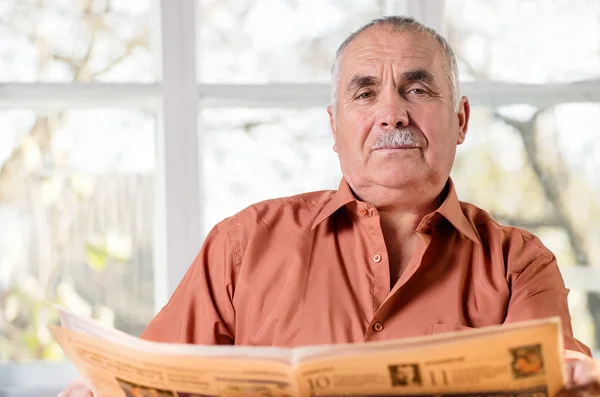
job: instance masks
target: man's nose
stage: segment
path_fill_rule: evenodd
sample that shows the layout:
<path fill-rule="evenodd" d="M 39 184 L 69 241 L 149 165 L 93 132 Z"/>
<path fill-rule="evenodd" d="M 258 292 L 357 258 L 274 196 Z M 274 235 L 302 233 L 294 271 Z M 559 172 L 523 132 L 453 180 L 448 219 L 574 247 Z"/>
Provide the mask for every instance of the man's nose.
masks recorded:
<path fill-rule="evenodd" d="M 406 100 L 398 93 L 393 93 L 386 96 L 381 103 L 379 124 L 383 128 L 407 128 L 409 121 L 406 104 Z"/>

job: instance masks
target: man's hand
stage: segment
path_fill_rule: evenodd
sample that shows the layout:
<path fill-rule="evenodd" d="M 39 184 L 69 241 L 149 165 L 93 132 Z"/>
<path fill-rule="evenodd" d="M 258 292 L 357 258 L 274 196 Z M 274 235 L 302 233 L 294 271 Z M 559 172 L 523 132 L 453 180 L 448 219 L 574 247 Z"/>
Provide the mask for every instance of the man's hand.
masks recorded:
<path fill-rule="evenodd" d="M 568 353 L 565 355 L 566 375 L 566 385 L 564 389 L 558 393 L 557 397 L 600 397 L 600 362 L 583 355 L 573 355 Z"/>
<path fill-rule="evenodd" d="M 80 378 L 73 382 L 64 390 L 57 395 L 57 397 L 93 397 L 93 394 L 87 382 L 82 378 Z"/>

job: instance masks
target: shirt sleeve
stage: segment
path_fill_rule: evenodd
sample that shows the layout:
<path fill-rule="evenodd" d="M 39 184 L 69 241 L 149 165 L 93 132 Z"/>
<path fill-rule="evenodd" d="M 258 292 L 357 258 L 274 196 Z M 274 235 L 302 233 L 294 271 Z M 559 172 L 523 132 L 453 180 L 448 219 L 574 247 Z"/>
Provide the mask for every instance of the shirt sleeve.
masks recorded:
<path fill-rule="evenodd" d="M 235 275 L 239 259 L 227 228 L 227 219 L 213 228 L 207 237 L 199 253 L 188 270 L 169 301 L 150 323 L 141 336 L 144 339 L 160 342 L 220 345 L 233 344 L 235 339 L 234 331 L 235 327 L 234 308 L 232 302 L 234 289 Z"/>
<path fill-rule="evenodd" d="M 569 290 L 565 288 L 564 282 L 560 273 L 555 256 L 545 247 L 537 237 L 524 236 L 519 234 L 510 239 L 507 261 L 507 276 L 511 294 L 507 310 L 506 323 L 545 318 L 556 316 L 560 317 L 562 324 L 565 349 L 576 351 L 592 356 L 589 348 L 574 338 L 571 323 L 567 298 Z"/>

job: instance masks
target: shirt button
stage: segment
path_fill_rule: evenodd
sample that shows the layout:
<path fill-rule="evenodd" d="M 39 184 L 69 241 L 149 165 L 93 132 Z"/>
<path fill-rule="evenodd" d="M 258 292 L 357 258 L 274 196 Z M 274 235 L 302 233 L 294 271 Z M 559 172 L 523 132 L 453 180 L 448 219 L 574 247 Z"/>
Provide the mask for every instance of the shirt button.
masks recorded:
<path fill-rule="evenodd" d="M 368 213 L 367 209 L 363 208 L 361 208 L 360 207 L 359 212 L 362 216 L 366 216 Z"/>
<path fill-rule="evenodd" d="M 373 330 L 377 332 L 381 332 L 383 329 L 383 325 L 379 322 L 378 322 L 373 325 Z"/>
<path fill-rule="evenodd" d="M 378 254 L 374 256 L 373 259 L 376 263 L 379 263 L 381 260 L 382 259 L 380 255 Z"/>

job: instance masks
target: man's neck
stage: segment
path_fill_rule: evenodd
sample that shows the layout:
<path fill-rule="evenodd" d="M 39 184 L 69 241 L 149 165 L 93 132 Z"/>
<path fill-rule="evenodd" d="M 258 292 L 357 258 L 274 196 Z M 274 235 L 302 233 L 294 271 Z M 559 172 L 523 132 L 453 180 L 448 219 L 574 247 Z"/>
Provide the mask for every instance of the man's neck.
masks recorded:
<path fill-rule="evenodd" d="M 443 186 L 438 189 L 430 189 L 426 192 L 422 189 L 405 190 L 395 189 L 388 189 L 378 186 L 371 189 L 361 189 L 353 194 L 359 199 L 376 207 L 379 213 L 382 232 L 388 253 L 389 261 L 390 289 L 394 286 L 404 272 L 414 254 L 418 241 L 416 231 L 423 217 L 439 208 L 447 194 L 447 189 Z"/>
<path fill-rule="evenodd" d="M 357 198 L 374 206 L 378 211 L 384 233 L 393 231 L 393 234 L 398 237 L 407 237 L 413 235 L 424 216 L 436 210 L 443 202 L 447 194 L 446 184 L 441 186 L 442 187 L 425 189 L 421 186 L 401 188 L 392 188 L 380 186 L 367 186 L 351 187 L 354 193 Z"/>

